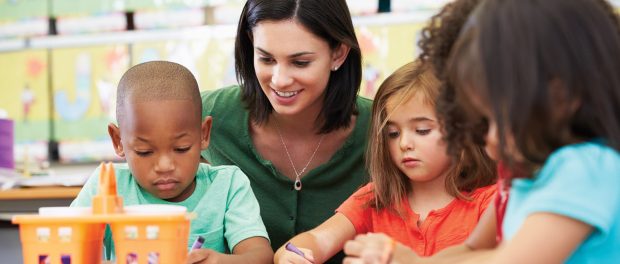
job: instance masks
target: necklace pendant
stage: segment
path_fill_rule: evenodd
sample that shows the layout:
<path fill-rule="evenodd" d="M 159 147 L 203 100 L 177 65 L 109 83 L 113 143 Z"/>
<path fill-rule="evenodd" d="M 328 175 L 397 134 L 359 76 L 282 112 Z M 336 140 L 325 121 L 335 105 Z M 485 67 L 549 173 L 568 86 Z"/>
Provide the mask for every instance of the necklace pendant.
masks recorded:
<path fill-rule="evenodd" d="M 300 191 L 302 187 L 302 183 L 301 183 L 300 179 L 296 179 L 294 183 L 294 189 L 298 191 Z"/>

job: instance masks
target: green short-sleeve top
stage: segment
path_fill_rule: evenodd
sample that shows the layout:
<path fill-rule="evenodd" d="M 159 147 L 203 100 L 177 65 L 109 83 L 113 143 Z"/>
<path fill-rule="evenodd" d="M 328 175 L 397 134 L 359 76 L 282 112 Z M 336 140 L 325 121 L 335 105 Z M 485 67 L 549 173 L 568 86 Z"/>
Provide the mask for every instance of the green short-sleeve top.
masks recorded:
<path fill-rule="evenodd" d="M 302 179 L 303 187 L 299 192 L 293 189 L 294 182 L 276 170 L 271 161 L 263 159 L 255 148 L 249 133 L 249 111 L 245 108 L 241 98 L 241 90 L 238 85 L 202 93 L 203 109 L 203 117 L 212 115 L 213 123 L 209 148 L 201 154 L 210 163 L 216 165 L 236 165 L 247 175 L 260 206 L 261 215 L 270 238 L 272 247 L 276 249 L 295 235 L 315 227 L 333 215 L 336 208 L 356 190 L 369 180 L 364 160 L 372 100 L 358 97 L 356 102 L 358 114 L 355 126 L 346 141 L 330 160 L 308 172 Z"/>
<path fill-rule="evenodd" d="M 137 183 L 126 163 L 114 164 L 116 180 L 117 194 L 123 197 L 123 205 L 158 204 L 177 205 L 186 207 L 188 211 L 196 214 L 195 218 L 191 221 L 190 232 L 187 243 L 188 251 L 199 235 L 206 239 L 202 248 L 209 248 L 218 252 L 225 253 L 232 252 L 234 248 L 239 242 L 252 237 L 268 237 L 260 216 L 259 206 L 253 193 L 248 180 L 244 174 L 236 166 L 214 166 L 202 163 L 198 166 L 195 178 L 196 187 L 190 197 L 180 202 L 171 202 L 163 200 L 150 194 Z M 98 167 L 89 178 L 71 206 L 81 207 L 90 206 L 92 199 L 98 192 L 100 167 Z M 104 259 L 114 259 L 114 247 L 111 230 L 107 226 L 104 238 Z"/>

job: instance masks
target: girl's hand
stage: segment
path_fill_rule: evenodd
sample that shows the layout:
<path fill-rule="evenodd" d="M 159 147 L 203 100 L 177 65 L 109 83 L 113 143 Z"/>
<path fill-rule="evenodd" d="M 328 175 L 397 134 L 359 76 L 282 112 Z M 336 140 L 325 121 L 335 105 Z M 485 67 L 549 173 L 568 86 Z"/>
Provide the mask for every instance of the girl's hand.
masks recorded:
<path fill-rule="evenodd" d="M 375 263 L 379 264 L 390 263 L 414 263 L 419 258 L 413 251 L 397 242 L 393 238 L 381 233 L 369 233 L 365 235 L 359 235 L 353 240 L 347 241 L 344 247 L 344 251 L 347 256 L 342 263 L 348 264 L 361 263 Z"/>
<path fill-rule="evenodd" d="M 210 249 L 202 248 L 204 249 L 193 249 L 188 255 L 186 264 L 211 264 L 222 263 L 223 258 L 226 258 L 225 254 L 220 253 Z"/>
<path fill-rule="evenodd" d="M 370 233 L 363 235 L 357 235 L 354 240 L 347 241 L 344 247 L 344 251 L 347 256 L 342 263 L 375 263 L 380 264 L 389 263 L 393 249 L 393 239 L 385 234 L 379 233 Z"/>
<path fill-rule="evenodd" d="M 314 263 L 314 259 L 312 250 L 305 248 L 297 248 L 304 253 L 304 254 L 303 258 L 302 256 L 290 251 L 286 250 L 283 251 L 281 255 L 277 264 L 286 264 L 290 263 L 299 264 L 310 264 Z"/>

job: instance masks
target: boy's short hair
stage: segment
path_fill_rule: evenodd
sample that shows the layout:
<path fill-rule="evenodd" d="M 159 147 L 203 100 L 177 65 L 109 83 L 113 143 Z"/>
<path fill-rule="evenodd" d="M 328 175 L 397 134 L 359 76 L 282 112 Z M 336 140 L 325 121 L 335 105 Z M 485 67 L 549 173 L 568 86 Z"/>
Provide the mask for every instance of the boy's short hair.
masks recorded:
<path fill-rule="evenodd" d="M 146 101 L 169 100 L 187 100 L 191 101 L 191 105 L 195 107 L 194 113 L 200 120 L 202 111 L 202 104 L 198 84 L 192 73 L 185 67 L 177 63 L 166 61 L 151 61 L 136 65 L 131 68 L 123 75 L 118 84 L 116 106 L 116 119 L 120 127 L 125 113 L 125 104 Z"/>

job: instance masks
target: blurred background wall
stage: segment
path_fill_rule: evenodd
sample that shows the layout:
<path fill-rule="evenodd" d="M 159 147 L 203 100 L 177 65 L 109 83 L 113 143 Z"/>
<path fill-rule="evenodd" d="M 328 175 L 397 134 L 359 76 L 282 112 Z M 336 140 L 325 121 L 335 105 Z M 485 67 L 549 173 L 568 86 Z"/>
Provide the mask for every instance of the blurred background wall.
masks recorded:
<path fill-rule="evenodd" d="M 14 159 L 18 164 L 26 160 L 33 164 L 45 164 L 50 162 L 73 163 L 116 159 L 106 132 L 107 123 L 114 121 L 114 101 L 117 82 L 126 69 L 138 63 L 153 60 L 170 60 L 184 65 L 194 73 L 202 90 L 216 89 L 236 83 L 233 62 L 233 53 L 236 24 L 244 1 L 239 0 L 0 0 L 0 117 L 12 119 L 14 124 Z M 418 52 L 416 44 L 420 29 L 430 16 L 448 0 L 348 0 L 364 58 L 364 72 L 360 95 L 372 98 L 380 82 L 398 67 L 413 59 Z"/>

